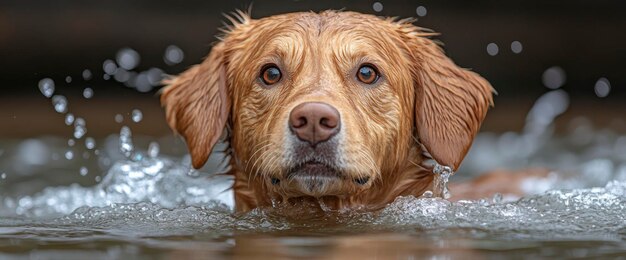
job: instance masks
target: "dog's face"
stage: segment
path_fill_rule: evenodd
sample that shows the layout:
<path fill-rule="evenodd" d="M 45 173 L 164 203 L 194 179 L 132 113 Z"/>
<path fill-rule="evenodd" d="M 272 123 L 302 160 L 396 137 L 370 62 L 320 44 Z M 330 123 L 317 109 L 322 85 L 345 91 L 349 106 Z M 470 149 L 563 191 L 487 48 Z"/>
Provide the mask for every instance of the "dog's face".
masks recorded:
<path fill-rule="evenodd" d="M 247 175 L 248 181 L 286 197 L 313 196 L 349 196 L 368 189 L 377 184 L 382 185 L 408 160 L 409 152 L 418 138 L 435 160 L 442 164 L 457 168 L 468 149 L 491 100 L 491 87 L 481 77 L 455 66 L 420 29 L 407 23 L 381 19 L 374 16 L 348 12 L 325 12 L 321 13 L 294 13 L 253 20 L 242 14 L 203 63 L 192 68 L 170 82 L 162 97 L 170 125 L 186 138 L 195 168 L 202 166 L 225 126 L 231 128 L 230 141 L 236 167 Z"/>

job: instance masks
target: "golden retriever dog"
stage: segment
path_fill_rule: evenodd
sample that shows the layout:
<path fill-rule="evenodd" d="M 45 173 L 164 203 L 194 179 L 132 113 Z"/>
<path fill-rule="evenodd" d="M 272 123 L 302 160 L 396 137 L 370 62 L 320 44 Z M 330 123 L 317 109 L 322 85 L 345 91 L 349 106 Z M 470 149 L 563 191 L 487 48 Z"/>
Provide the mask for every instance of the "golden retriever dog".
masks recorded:
<path fill-rule="evenodd" d="M 430 37 L 437 34 L 413 25 L 410 19 L 400 20 L 346 11 L 325 11 L 320 13 L 308 12 L 291 13 L 256 19 L 241 11 L 229 18 L 233 24 L 224 30 L 224 34 L 203 62 L 168 80 L 161 97 L 169 125 L 186 140 L 195 168 L 201 168 L 223 134 L 230 145 L 229 174 L 233 175 L 236 210 L 245 211 L 260 207 L 309 202 L 333 209 L 351 208 L 378 209 L 393 201 L 397 196 L 420 195 L 433 188 L 433 165 L 443 165 L 455 170 L 459 167 L 481 125 L 492 100 L 493 89 L 487 81 L 475 73 L 457 66 Z"/>

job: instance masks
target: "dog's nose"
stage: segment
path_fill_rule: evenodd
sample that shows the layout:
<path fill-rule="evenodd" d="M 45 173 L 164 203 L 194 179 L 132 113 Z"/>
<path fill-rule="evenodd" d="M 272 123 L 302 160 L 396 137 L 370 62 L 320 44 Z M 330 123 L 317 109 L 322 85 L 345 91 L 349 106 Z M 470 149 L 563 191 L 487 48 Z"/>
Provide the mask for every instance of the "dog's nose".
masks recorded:
<path fill-rule="evenodd" d="M 340 127 L 340 116 L 338 111 L 332 106 L 326 103 L 312 102 L 307 102 L 298 105 L 290 112 L 289 125 L 292 130 L 298 137 L 300 139 L 309 143 L 314 146 L 319 143 L 328 140 L 338 132 Z"/>

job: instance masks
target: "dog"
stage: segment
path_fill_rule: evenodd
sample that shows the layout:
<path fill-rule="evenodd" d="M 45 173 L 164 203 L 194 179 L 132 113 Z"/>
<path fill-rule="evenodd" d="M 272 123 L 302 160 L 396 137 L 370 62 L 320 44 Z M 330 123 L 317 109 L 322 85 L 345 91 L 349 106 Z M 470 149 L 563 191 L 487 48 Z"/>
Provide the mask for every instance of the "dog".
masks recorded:
<path fill-rule="evenodd" d="M 186 140 L 194 168 L 202 167 L 222 134 L 230 145 L 229 174 L 234 176 L 235 209 L 244 212 L 259 207 L 271 207 L 281 204 L 311 203 L 333 209 L 357 208 L 380 209 L 399 196 L 419 196 L 434 188 L 433 164 L 458 169 L 493 102 L 493 89 L 489 82 L 474 72 L 459 67 L 445 55 L 441 47 L 431 38 L 437 34 L 414 25 L 411 19 L 400 20 L 346 11 L 298 12 L 253 19 L 246 12 L 238 11 L 227 17 L 231 22 L 203 62 L 168 80 L 161 94 L 161 100 L 169 126 Z"/>

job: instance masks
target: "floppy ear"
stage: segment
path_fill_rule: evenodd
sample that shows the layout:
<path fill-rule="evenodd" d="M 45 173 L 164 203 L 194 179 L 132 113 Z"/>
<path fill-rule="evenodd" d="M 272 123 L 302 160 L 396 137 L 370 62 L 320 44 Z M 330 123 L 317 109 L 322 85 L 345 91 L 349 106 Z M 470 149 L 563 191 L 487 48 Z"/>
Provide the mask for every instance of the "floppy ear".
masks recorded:
<path fill-rule="evenodd" d="M 209 55 L 201 64 L 195 65 L 176 77 L 165 81 L 166 86 L 162 93 L 161 102 L 165 109 L 168 125 L 185 139 L 192 158 L 192 166 L 197 169 L 203 166 L 207 160 L 215 144 L 223 132 L 228 118 L 230 107 L 226 79 L 226 71 L 224 60 L 224 42 L 219 42 L 211 51 Z"/>
<path fill-rule="evenodd" d="M 413 75 L 416 83 L 415 112 L 415 126 L 419 139 L 433 158 L 440 164 L 451 167 L 457 170 L 473 141 L 487 112 L 489 106 L 493 104 L 492 94 L 493 89 L 488 82 L 477 74 L 459 67 L 445 55 L 442 49 L 430 39 L 421 36 L 414 31 L 408 44 L 414 60 Z"/>

